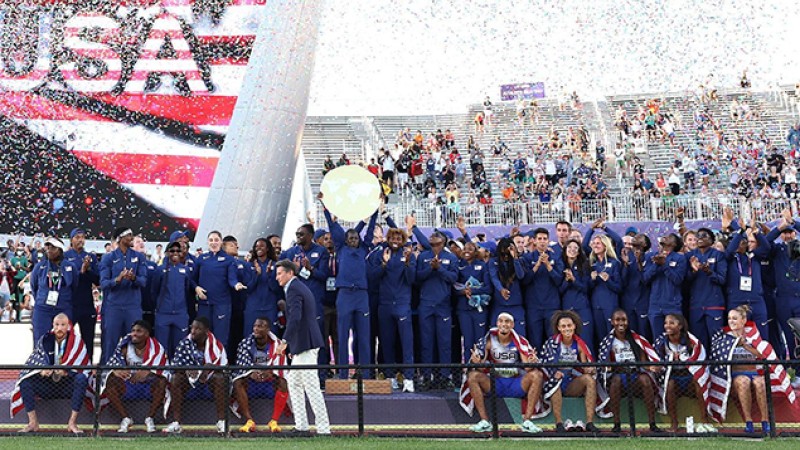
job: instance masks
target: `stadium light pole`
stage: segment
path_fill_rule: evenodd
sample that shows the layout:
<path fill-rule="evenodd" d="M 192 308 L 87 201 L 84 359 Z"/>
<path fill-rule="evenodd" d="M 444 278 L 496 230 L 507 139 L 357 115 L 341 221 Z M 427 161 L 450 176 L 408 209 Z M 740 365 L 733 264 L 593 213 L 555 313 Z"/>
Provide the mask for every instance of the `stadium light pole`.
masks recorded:
<path fill-rule="evenodd" d="M 300 153 L 300 142 L 306 115 L 322 5 L 322 0 L 269 0 L 264 7 L 264 17 L 259 27 L 242 87 L 195 239 L 195 246 L 204 246 L 206 236 L 212 229 L 234 235 L 242 242 L 248 243 L 270 232 L 282 235 L 291 196 L 295 170 Z"/>

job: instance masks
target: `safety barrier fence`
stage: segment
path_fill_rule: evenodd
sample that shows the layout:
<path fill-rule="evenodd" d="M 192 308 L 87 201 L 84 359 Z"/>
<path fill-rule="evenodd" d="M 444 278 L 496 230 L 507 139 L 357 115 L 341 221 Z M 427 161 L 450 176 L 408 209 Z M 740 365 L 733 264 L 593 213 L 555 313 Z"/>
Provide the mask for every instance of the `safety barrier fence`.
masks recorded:
<path fill-rule="evenodd" d="M 38 372 L 18 384 L 16 374 L 27 366 L 0 366 L 0 409 L 0 434 L 16 434 L 28 421 L 24 407 L 13 420 L 4 409 L 16 401 L 15 386 L 22 387 L 22 398 L 26 404 L 33 398 L 41 429 L 35 434 L 64 435 L 70 410 L 79 409 L 78 424 L 87 436 L 163 435 L 174 420 L 180 420 L 182 435 L 239 437 L 252 436 L 302 436 L 306 433 L 291 433 L 298 407 L 275 408 L 282 391 L 295 389 L 291 373 L 311 370 L 322 386 L 333 435 L 415 437 L 700 437 L 704 436 L 775 437 L 800 436 L 800 401 L 789 401 L 795 390 L 784 391 L 777 379 L 783 370 L 800 365 L 800 361 L 759 361 L 652 362 L 547 364 L 431 364 L 221 367 L 217 366 L 136 367 L 132 375 L 108 373 L 120 367 L 92 366 L 38 366 Z M 482 389 L 485 415 L 474 401 L 472 417 L 462 407 L 463 379 L 475 398 Z M 704 390 L 718 407 L 714 412 L 720 420 L 720 411 L 727 413 L 720 423 L 702 409 Z M 88 389 L 79 394 L 84 403 L 76 404 L 76 383 L 82 383 L 75 371 L 87 373 Z M 527 402 L 550 392 L 556 393 L 530 409 L 526 415 Z M 257 425 L 252 432 L 241 431 L 249 412 Z M 549 377 L 563 377 L 562 386 L 550 391 Z M 169 391 L 170 407 L 165 416 L 162 386 Z M 186 383 L 199 370 L 204 371 L 195 387 Z M 123 414 L 133 419 L 125 433 L 121 433 Z M 724 396 L 724 379 L 730 372 L 730 395 Z M 754 429 L 745 429 L 749 403 Z M 274 418 L 282 431 L 269 430 L 270 417 Z M 169 372 L 162 382 L 154 372 L 161 369 Z M 152 416 L 155 427 L 148 431 L 145 419 Z M 586 430 L 590 420 L 598 430 Z M 309 413 L 321 405 L 310 404 Z M 481 415 L 488 421 L 480 428 Z M 510 376 L 516 368 L 520 378 Z M 559 428 L 555 418 L 563 416 Z"/>

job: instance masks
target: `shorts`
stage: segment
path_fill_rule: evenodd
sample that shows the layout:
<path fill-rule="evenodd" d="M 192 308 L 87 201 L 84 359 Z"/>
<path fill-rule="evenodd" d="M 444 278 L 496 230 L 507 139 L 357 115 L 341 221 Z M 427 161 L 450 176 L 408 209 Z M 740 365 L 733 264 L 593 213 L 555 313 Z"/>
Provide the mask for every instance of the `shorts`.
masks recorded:
<path fill-rule="evenodd" d="M 637 382 L 640 373 L 623 373 L 619 374 L 614 374 L 613 377 L 618 377 L 621 381 L 623 390 L 628 390 L 631 384 Z"/>
<path fill-rule="evenodd" d="M 526 393 L 522 388 L 522 376 L 506 378 L 499 377 L 495 378 L 495 396 L 502 398 L 524 398 L 528 395 Z"/>
<path fill-rule="evenodd" d="M 693 376 L 689 375 L 682 375 L 678 376 L 673 376 L 669 378 L 675 381 L 679 392 L 688 393 L 693 380 Z"/>
<path fill-rule="evenodd" d="M 573 375 L 571 370 L 568 371 L 570 372 L 562 371 L 561 372 L 563 375 L 562 380 L 560 386 L 562 393 L 565 393 L 569 385 L 573 380 Z"/>
<path fill-rule="evenodd" d="M 743 376 L 747 377 L 752 381 L 754 378 L 761 377 L 761 373 L 760 375 L 758 371 L 732 371 L 731 376 L 731 380 L 732 380 L 739 376 Z"/>

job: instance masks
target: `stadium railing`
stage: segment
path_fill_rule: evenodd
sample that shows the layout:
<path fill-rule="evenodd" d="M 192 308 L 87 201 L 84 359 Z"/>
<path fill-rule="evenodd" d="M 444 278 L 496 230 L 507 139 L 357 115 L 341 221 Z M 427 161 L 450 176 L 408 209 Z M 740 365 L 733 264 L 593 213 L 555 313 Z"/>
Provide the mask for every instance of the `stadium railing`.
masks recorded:
<path fill-rule="evenodd" d="M 606 199 L 572 201 L 566 200 L 543 202 L 536 200 L 521 202 L 505 202 L 501 200 L 491 204 L 469 203 L 462 201 L 456 208 L 426 200 L 412 199 L 401 199 L 386 206 L 387 211 L 400 225 L 404 216 L 413 214 L 419 227 L 455 227 L 457 217 L 464 217 L 466 226 L 480 226 L 505 225 L 521 223 L 554 223 L 560 220 L 566 220 L 575 223 L 589 223 L 603 216 L 609 222 L 660 221 L 674 221 L 679 208 L 683 208 L 685 220 L 719 220 L 725 207 L 731 207 L 736 217 L 750 218 L 754 215 L 758 222 L 768 222 L 778 217 L 783 209 L 789 208 L 795 213 L 799 212 L 797 199 L 748 199 L 743 197 L 714 195 L 704 196 L 700 195 L 636 199 L 627 194 L 612 196 Z M 317 204 L 316 225 L 326 228 L 321 206 Z"/>
<path fill-rule="evenodd" d="M 751 395 L 755 429 L 745 432 L 742 407 L 732 382 L 725 406 L 727 416 L 722 423 L 708 422 L 716 428 L 710 432 L 699 427 L 703 421 L 698 400 L 692 396 L 703 392 L 689 381 L 709 375 L 708 395 L 719 400 L 725 384 L 713 380 L 712 368 L 722 367 L 722 374 L 736 371 L 736 366 L 753 362 L 705 361 L 702 366 L 686 361 L 652 362 L 557 364 L 514 364 L 501 366 L 484 364 L 335 365 L 319 366 L 270 366 L 271 370 L 312 369 L 322 376 L 319 382 L 326 387 L 324 395 L 333 435 L 405 437 L 605 437 L 692 437 L 715 436 L 750 437 L 781 437 L 800 436 L 800 401 L 788 401 L 787 393 L 794 397 L 793 388 L 783 393 L 777 379 L 769 380 L 769 366 L 776 367 L 777 361 L 757 361 L 758 371 L 752 375 L 753 382 L 764 381 L 767 406 L 767 416 L 761 418 L 756 394 Z M 614 419 L 608 417 L 613 401 L 598 409 L 593 423 L 601 430 L 596 433 L 582 431 L 574 425 L 579 421 L 586 425 L 583 397 L 564 399 L 562 411 L 565 425 L 571 420 L 573 429 L 556 431 L 553 412 L 531 420 L 543 431 L 533 434 L 522 429 L 524 402 L 517 398 L 500 398 L 491 392 L 484 398 L 491 428 L 479 433 L 469 429 L 480 420 L 477 413 L 470 416 L 462 406 L 462 382 L 470 370 L 480 370 L 487 374 L 493 389 L 501 374 L 500 367 L 541 370 L 572 369 L 584 371 L 590 368 L 630 378 L 613 398 L 618 400 L 621 430 L 613 431 Z M 233 411 L 233 373 L 243 369 L 265 370 L 265 366 L 243 367 L 162 367 L 171 371 L 204 370 L 223 374 L 225 398 L 225 428 L 220 434 L 217 430 L 213 396 L 207 391 L 192 391 L 186 394 L 181 435 L 203 437 L 292 436 L 294 421 L 290 412 L 281 413 L 278 423 L 284 430 L 280 433 L 270 433 L 266 425 L 273 413 L 274 388 L 266 383 L 260 393 L 251 395 L 250 408 L 258 428 L 253 434 L 238 431 L 245 421 Z M 87 396 L 93 407 L 81 410 L 78 421 L 88 436 L 147 436 L 143 422 L 150 403 L 149 390 L 140 388 L 122 398 L 134 423 L 127 434 L 117 432 L 122 417 L 101 397 L 89 394 L 100 391 L 102 377 L 92 376 Z M 70 409 L 69 388 L 37 395 L 37 408 L 42 432 L 53 435 L 63 435 Z M 692 375 L 675 382 L 675 396 L 665 395 L 668 405 L 662 410 L 655 401 L 650 411 L 643 399 L 646 393 L 643 388 L 652 389 L 653 398 L 661 398 L 658 386 L 666 386 L 661 377 L 667 370 Z M 24 410 L 12 419 L 5 415 L 0 420 L 0 434 L 12 435 L 28 421 Z M 399 379 L 398 387 L 403 388 L 402 373 L 413 373 L 415 393 L 392 388 L 390 378 L 396 373 Z M 0 383 L 0 400 L 11 404 L 15 381 L 6 376 Z M 115 368 L 100 366 L 41 366 L 36 369 L 87 369 L 94 375 Z M 160 436 L 164 427 L 172 421 L 172 410 L 165 418 L 160 409 L 155 420 Z M 23 366 L 0 366 L 5 375 L 29 368 Z M 798 367 L 800 360 L 780 362 L 785 368 Z M 346 370 L 347 379 L 331 378 L 340 369 Z M 654 412 L 657 431 L 651 430 L 649 412 Z M 663 412 L 674 412 L 678 430 L 672 430 L 671 416 Z M 650 381 L 641 383 L 630 377 L 634 373 Z M 423 375 L 429 375 L 427 383 L 420 382 Z M 769 425 L 769 430 L 762 429 L 762 421 Z"/>

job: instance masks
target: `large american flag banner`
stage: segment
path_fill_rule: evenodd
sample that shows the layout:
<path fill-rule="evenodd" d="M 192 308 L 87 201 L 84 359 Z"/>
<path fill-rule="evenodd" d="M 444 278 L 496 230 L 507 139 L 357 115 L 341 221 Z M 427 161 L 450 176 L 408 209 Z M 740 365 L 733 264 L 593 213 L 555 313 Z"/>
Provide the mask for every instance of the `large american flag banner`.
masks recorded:
<path fill-rule="evenodd" d="M 692 350 L 689 356 L 685 361 L 698 363 L 687 367 L 696 383 L 700 386 L 702 398 L 708 409 L 710 382 L 710 372 L 706 365 L 702 364 L 707 358 L 706 350 L 700 341 L 693 334 L 688 333 L 688 342 L 683 345 L 691 346 Z M 662 414 L 667 414 L 666 405 L 666 398 L 667 386 L 675 366 L 668 366 L 659 378 L 661 401 L 659 412 Z M 656 339 L 654 347 L 659 355 L 663 355 L 664 361 L 675 361 L 673 353 L 668 347 L 668 339 L 665 334 L 660 336 Z"/>
<path fill-rule="evenodd" d="M 609 399 L 607 394 L 609 388 L 608 384 L 614 374 L 611 367 L 605 367 L 598 371 L 598 397 L 600 397 L 600 392 L 604 392 L 603 400 L 599 406 L 604 410 Z M 660 357 L 652 345 L 643 336 L 631 331 L 633 341 L 645 355 L 648 361 L 656 363 L 660 361 Z M 613 351 L 613 344 L 615 337 L 613 329 L 601 342 L 598 351 L 598 362 L 615 362 Z M 660 390 L 660 383 L 658 383 L 655 375 L 649 371 L 643 371 L 643 373 L 650 377 L 654 388 L 656 390 L 654 398 L 657 406 L 660 410 L 660 404 L 662 396 Z M 611 412 L 603 412 L 611 417 Z"/>
<path fill-rule="evenodd" d="M 57 364 L 67 366 L 87 366 L 91 364 L 89 357 L 82 339 L 71 329 L 68 333 L 67 340 L 63 354 L 60 361 L 53 361 L 48 352 L 48 349 L 53 349 L 56 341 L 55 335 L 52 331 L 46 334 L 39 339 L 34 350 L 25 363 L 30 369 L 21 371 L 19 378 L 15 384 L 10 403 L 10 414 L 12 418 L 18 413 L 24 409 L 24 405 L 20 390 L 20 383 L 26 379 L 40 374 L 42 369 L 36 367 L 47 366 L 51 366 Z M 90 370 L 72 370 L 72 372 L 79 372 L 88 376 Z"/>
<path fill-rule="evenodd" d="M 155 0 L 143 2 L 118 1 L 76 2 L 72 0 L 52 0 L 22 4 L 11 2 L 0 6 L 0 26 L 3 32 L 1 45 L 13 48 L 4 64 L 0 64 L 0 115 L 66 150 L 65 157 L 75 158 L 87 168 L 98 171 L 165 216 L 139 229 L 151 233 L 180 224 L 195 228 L 201 216 L 241 87 L 258 27 L 265 18 L 266 0 Z M 88 196 L 80 207 L 105 205 L 106 210 L 122 200 Z M 75 205 L 54 208 L 53 215 L 70 216 Z M 95 224 L 67 217 L 70 221 L 84 224 L 90 228 Z M 98 231 L 113 225 L 96 223 Z M 53 197 L 41 198 L 52 203 Z"/>
<path fill-rule="evenodd" d="M 474 400 L 470 391 L 469 385 L 467 381 L 467 374 L 462 375 L 462 384 L 460 390 L 460 405 L 471 417 L 474 412 Z M 525 338 L 512 329 L 511 332 L 512 345 L 517 348 L 521 357 L 525 359 L 536 352 Z M 487 334 L 476 343 L 478 352 L 482 355 L 486 354 L 486 344 L 492 336 L 497 336 L 499 332 L 498 328 L 494 327 L 489 330 Z M 489 354 L 487 360 L 492 363 L 494 362 Z"/>
<path fill-rule="evenodd" d="M 228 364 L 227 356 L 224 347 L 220 341 L 209 330 L 204 349 L 202 352 L 198 352 L 195 344 L 190 335 L 180 341 L 176 349 L 172 362 L 174 366 L 204 366 L 208 365 L 219 366 L 224 366 Z M 196 386 L 198 382 L 206 382 L 214 372 L 208 371 L 204 371 L 195 376 L 190 376 L 189 381 L 192 387 Z"/>
<path fill-rule="evenodd" d="M 731 378 L 732 366 L 728 365 L 713 365 L 711 371 L 708 406 L 708 412 L 714 420 L 721 422 L 725 420 L 732 382 Z M 729 334 L 730 328 L 726 326 L 716 333 L 712 340 L 711 359 L 715 361 L 730 361 L 737 343 L 737 338 Z M 785 394 L 790 403 L 794 403 L 796 397 L 784 367 L 780 364 L 769 364 L 771 389 L 773 393 Z M 767 361 L 778 361 L 777 356 L 772 346 L 766 340 L 762 339 L 754 322 L 750 321 L 745 324 L 744 333 L 745 338 Z M 763 373 L 761 368 L 758 373 Z"/>

